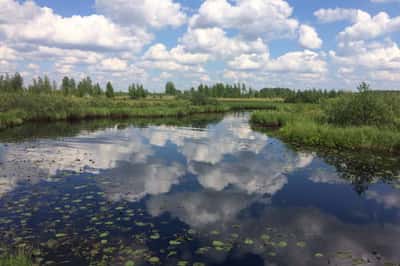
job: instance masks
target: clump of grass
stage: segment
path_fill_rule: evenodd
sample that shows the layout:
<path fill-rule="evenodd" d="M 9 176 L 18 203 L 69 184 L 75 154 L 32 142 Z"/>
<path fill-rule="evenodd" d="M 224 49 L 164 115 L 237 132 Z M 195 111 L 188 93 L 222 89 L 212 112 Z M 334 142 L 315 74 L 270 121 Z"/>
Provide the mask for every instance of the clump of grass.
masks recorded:
<path fill-rule="evenodd" d="M 382 114 L 378 115 L 376 111 L 364 110 L 366 107 L 363 102 L 360 109 L 363 117 L 359 118 L 355 113 L 354 117 L 346 118 L 343 123 L 332 123 L 332 112 L 324 112 L 325 106 L 304 104 L 284 104 L 278 105 L 278 111 L 254 111 L 251 117 L 251 122 L 258 126 L 271 127 L 277 127 L 280 129 L 270 133 L 287 141 L 308 146 L 318 146 L 335 149 L 358 150 L 369 150 L 392 153 L 400 153 L 400 134 L 399 129 L 400 115 L 390 120 L 376 122 Z M 361 122 L 353 124 L 349 123 L 350 119 L 357 119 L 368 122 Z M 368 101 L 375 101 L 364 95 L 359 97 L 367 97 Z M 351 108 L 342 106 L 336 108 Z M 339 98 L 338 102 L 344 101 Z M 328 109 L 333 107 L 329 105 Z M 380 107 L 376 110 L 381 110 Z M 342 113 L 342 110 L 337 111 Z"/>
<path fill-rule="evenodd" d="M 257 111 L 252 114 L 251 119 L 251 123 L 257 124 L 266 127 L 281 127 L 294 120 L 295 118 L 293 114 L 288 112 L 276 111 Z"/>
<path fill-rule="evenodd" d="M 364 127 L 339 127 L 326 124 L 322 124 L 308 120 L 310 121 L 294 122 L 286 125 L 279 130 L 279 136 L 289 141 L 310 146 L 318 146 L 337 149 L 360 150 L 370 150 L 393 153 L 398 153 L 400 150 L 400 134 L 389 129 L 381 129 L 374 127 L 362 126 Z"/>
<path fill-rule="evenodd" d="M 32 257 L 28 252 L 21 250 L 16 253 L 11 255 L 6 255 L 0 256 L 0 266 L 33 266 L 34 264 L 31 258 Z"/>

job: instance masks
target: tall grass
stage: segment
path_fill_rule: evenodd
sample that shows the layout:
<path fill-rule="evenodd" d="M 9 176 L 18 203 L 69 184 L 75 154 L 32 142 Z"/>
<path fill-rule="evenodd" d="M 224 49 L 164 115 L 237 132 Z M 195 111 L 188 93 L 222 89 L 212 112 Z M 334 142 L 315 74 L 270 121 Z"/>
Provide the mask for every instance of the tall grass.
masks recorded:
<path fill-rule="evenodd" d="M 342 126 L 328 122 L 327 114 L 323 111 L 323 107 L 319 105 L 308 105 L 301 104 L 297 105 L 280 105 L 277 111 L 257 111 L 252 113 L 251 122 L 257 126 L 270 127 L 279 127 L 279 131 L 269 132 L 289 142 L 301 144 L 308 146 L 319 146 L 328 148 L 352 150 L 369 150 L 400 154 L 400 130 L 393 127 L 391 122 L 385 126 L 369 125 L 353 125 Z M 399 119 L 400 116 L 395 118 Z"/>
<path fill-rule="evenodd" d="M 31 255 L 24 251 L 19 251 L 15 254 L 11 255 L 6 255 L 0 256 L 0 266 L 32 266 L 34 265 L 31 258 Z"/>
<path fill-rule="evenodd" d="M 146 118 L 182 117 L 194 114 L 211 113 L 219 113 L 234 110 L 263 109 L 272 109 L 276 108 L 274 104 L 268 102 L 236 101 L 228 102 L 210 101 L 200 105 L 186 99 L 149 99 L 133 100 L 128 97 L 116 97 L 112 99 L 104 97 L 84 97 L 66 96 L 59 94 L 33 94 L 21 92 L 22 93 L 4 93 L 0 94 L 0 129 L 20 125 L 28 121 L 47 121 L 70 120 L 78 120 L 96 118 L 127 118 L 131 117 Z"/>

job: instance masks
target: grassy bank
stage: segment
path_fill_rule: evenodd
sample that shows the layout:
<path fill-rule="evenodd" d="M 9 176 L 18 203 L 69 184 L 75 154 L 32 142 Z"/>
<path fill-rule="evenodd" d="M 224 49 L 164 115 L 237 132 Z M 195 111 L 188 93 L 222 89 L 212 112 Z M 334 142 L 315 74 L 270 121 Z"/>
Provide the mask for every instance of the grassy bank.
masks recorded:
<path fill-rule="evenodd" d="M 324 110 L 324 105 L 312 105 L 297 104 L 293 105 L 280 105 L 278 109 L 274 111 L 257 111 L 252 114 L 251 121 L 255 128 L 269 131 L 269 133 L 291 143 L 309 146 L 317 146 L 325 148 L 353 150 L 367 150 L 383 152 L 400 154 L 400 130 L 396 122 L 385 125 L 367 125 L 347 126 L 329 123 L 329 118 Z"/>
<path fill-rule="evenodd" d="M 126 118 L 155 118 L 182 117 L 195 114 L 210 113 L 220 113 L 235 110 L 260 109 L 274 109 L 274 105 L 266 101 L 216 101 L 211 104 L 201 105 L 197 105 L 188 100 L 171 98 L 169 99 L 157 99 L 153 98 L 134 100 L 124 97 L 118 97 L 111 99 L 104 97 L 83 97 L 65 96 L 58 94 L 3 93 L 0 98 L 0 129 L 8 128 L 22 124 L 29 121 L 48 121 L 71 120 L 78 120 L 98 118 L 111 118 L 115 119 Z"/>
<path fill-rule="evenodd" d="M 34 264 L 32 261 L 31 257 L 28 253 L 23 251 L 20 251 L 15 254 L 11 255 L 4 255 L 0 256 L 0 266 L 33 266 Z"/>

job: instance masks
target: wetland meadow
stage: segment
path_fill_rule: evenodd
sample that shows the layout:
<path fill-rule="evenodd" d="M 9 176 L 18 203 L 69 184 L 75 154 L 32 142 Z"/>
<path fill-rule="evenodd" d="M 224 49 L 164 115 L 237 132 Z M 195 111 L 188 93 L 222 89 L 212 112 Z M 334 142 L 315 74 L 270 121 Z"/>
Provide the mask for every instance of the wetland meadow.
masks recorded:
<path fill-rule="evenodd" d="M 314 91 L 319 103 L 291 102 L 284 98 L 270 97 L 213 98 L 203 94 L 164 96 L 152 95 L 137 99 L 122 95 L 109 98 L 104 96 L 94 97 L 65 96 L 56 93 L 4 92 L 0 139 L 0 265 L 212 265 L 400 265 L 400 170 L 398 116 L 395 106 L 391 106 L 392 96 L 367 90 L 347 95 L 333 95 Z M 337 101 L 344 101 L 342 97 L 354 101 L 347 105 L 339 104 L 343 108 L 354 108 L 354 112 L 361 112 L 366 120 L 348 125 L 340 118 Z M 383 108 L 391 108 L 393 117 L 382 122 L 370 108 L 366 115 L 358 106 L 388 104 Z M 302 93 L 290 97 L 303 98 Z"/>

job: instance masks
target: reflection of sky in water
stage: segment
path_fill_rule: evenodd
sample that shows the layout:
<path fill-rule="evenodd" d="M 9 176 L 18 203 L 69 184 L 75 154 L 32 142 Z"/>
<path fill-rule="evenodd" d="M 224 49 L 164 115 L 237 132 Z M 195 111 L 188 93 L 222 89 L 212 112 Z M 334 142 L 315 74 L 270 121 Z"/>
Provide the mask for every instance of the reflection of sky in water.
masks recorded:
<path fill-rule="evenodd" d="M 198 241 L 205 242 L 213 240 L 209 233 L 210 229 L 219 230 L 218 238 L 225 239 L 239 231 L 256 242 L 252 246 L 239 245 L 235 251 L 240 256 L 250 252 L 268 261 L 260 236 L 267 226 L 277 228 L 293 242 L 286 250 L 288 256 L 275 258 L 287 265 L 319 265 L 313 259 L 316 251 L 335 253 L 340 250 L 349 250 L 358 258 L 366 258 L 376 249 L 387 259 L 399 261 L 400 240 L 400 192 L 388 185 L 378 183 L 372 186 L 361 196 L 354 192 L 348 180 L 342 179 L 336 168 L 314 154 L 295 152 L 277 140 L 251 130 L 245 116 L 227 115 L 224 120 L 205 129 L 180 128 L 167 126 L 152 126 L 145 128 L 110 129 L 59 140 L 44 140 L 4 145 L 0 143 L 0 196 L 4 196 L 25 183 L 38 184 L 42 181 L 59 182 L 67 175 L 83 173 L 89 175 L 109 201 L 118 202 L 141 203 L 151 217 L 156 218 L 167 214 L 203 233 Z M 214 262 L 223 262 L 229 254 L 221 253 L 208 255 Z M 296 241 L 306 241 L 308 246 L 302 249 L 296 248 Z M 342 264 L 333 259 L 333 266 Z M 237 243 L 243 243 L 244 239 L 235 239 Z M 381 265 L 372 260 L 370 265 Z M 241 225 L 240 229 L 234 229 L 237 224 Z"/>

